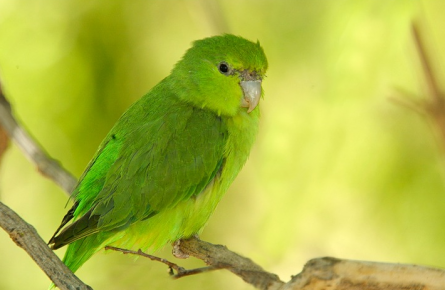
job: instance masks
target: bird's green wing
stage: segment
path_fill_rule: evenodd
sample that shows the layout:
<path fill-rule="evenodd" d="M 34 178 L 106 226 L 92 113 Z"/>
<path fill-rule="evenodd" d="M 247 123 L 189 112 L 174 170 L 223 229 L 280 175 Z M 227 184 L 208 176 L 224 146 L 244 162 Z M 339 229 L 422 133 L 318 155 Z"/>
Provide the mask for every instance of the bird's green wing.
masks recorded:
<path fill-rule="evenodd" d="M 107 136 L 100 146 L 94 158 L 90 162 L 80 178 L 76 187 L 71 194 L 70 199 L 75 200 L 74 204 L 64 217 L 60 225 L 50 239 L 49 244 L 54 244 L 54 238 L 65 225 L 76 216 L 80 216 L 86 212 L 93 202 L 98 193 L 102 190 L 108 170 L 116 160 L 121 146 L 112 136 Z M 82 201 L 82 206 L 79 208 L 80 201 Z M 82 197 L 79 199 L 79 194 Z"/>
<path fill-rule="evenodd" d="M 87 173 L 79 186 L 78 200 L 80 205 L 74 214 L 77 220 L 53 239 L 53 247 L 57 248 L 97 232 L 120 230 L 137 221 L 145 219 L 166 208 L 174 207 L 178 203 L 201 193 L 221 169 L 223 165 L 224 148 L 227 136 L 227 129 L 224 123 L 216 114 L 179 102 L 173 105 L 169 104 L 169 110 L 154 110 L 141 115 L 147 118 L 135 127 L 133 118 L 120 123 L 107 136 L 110 140 L 98 155 L 95 163 L 91 166 L 90 171 L 98 169 L 99 174 Z M 102 187 L 98 194 L 86 194 L 82 189 L 87 190 L 83 183 Z M 132 131 L 125 131 L 125 127 L 133 127 Z M 156 112 L 168 112 L 161 115 Z M 101 161 L 105 165 L 98 165 Z M 99 173 L 105 170 L 106 174 Z"/>

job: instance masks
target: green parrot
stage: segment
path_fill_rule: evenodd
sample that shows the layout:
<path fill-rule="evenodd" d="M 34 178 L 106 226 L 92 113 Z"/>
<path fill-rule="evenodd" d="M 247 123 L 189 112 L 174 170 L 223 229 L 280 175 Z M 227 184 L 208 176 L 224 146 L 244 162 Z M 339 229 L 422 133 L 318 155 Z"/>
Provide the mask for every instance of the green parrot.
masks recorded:
<path fill-rule="evenodd" d="M 141 249 L 152 252 L 169 243 L 199 234 L 222 197 L 246 161 L 257 134 L 260 114 L 258 103 L 263 94 L 261 84 L 268 66 L 267 59 L 259 42 L 255 43 L 234 35 L 226 34 L 196 41 L 175 66 L 171 73 L 128 109 L 117 122 L 105 138 L 84 172 L 72 194 L 74 205 L 64 217 L 60 226 L 48 243 L 54 250 L 69 244 L 63 261 L 73 273 L 94 254 L 106 246 Z"/>

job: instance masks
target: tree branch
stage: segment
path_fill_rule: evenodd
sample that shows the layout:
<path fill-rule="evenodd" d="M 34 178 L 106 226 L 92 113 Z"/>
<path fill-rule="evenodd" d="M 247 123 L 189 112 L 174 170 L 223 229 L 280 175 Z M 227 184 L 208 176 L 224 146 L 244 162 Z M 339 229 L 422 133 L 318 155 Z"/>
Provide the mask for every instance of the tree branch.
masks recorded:
<path fill-rule="evenodd" d="M 137 251 L 133 251 L 111 247 L 106 248 L 128 254 L 137 255 L 166 264 L 170 268 L 176 270 L 177 274 L 172 277 L 179 278 L 193 274 L 197 274 L 217 269 L 226 269 L 240 277 L 246 282 L 261 290 L 307 290 L 318 289 L 341 290 L 355 290 L 418 289 L 438 290 L 445 289 L 445 271 L 437 269 L 413 265 L 384 263 L 364 261 L 344 260 L 328 257 L 314 259 L 307 262 L 302 272 L 294 277 L 287 283 L 282 282 L 276 275 L 265 271 L 251 260 L 230 251 L 224 246 L 211 244 L 194 237 L 182 241 L 177 245 L 182 254 L 193 256 L 205 262 L 210 267 L 187 270 L 172 262 Z"/>
<path fill-rule="evenodd" d="M 0 81 L 0 125 L 9 136 L 21 150 L 26 157 L 35 165 L 40 173 L 52 180 L 63 189 L 66 193 L 70 194 L 77 182 L 77 179 L 70 173 L 62 167 L 58 161 L 50 157 L 45 151 L 18 122 L 14 116 L 9 102 L 5 97 Z"/>
<path fill-rule="evenodd" d="M 279 290 L 301 290 L 318 289 L 341 290 L 377 290 L 390 289 L 399 290 L 406 289 L 419 290 L 423 289 L 434 290 L 445 289 L 445 271 L 441 270 L 413 265 L 401 264 L 394 264 L 374 262 L 346 260 L 327 257 L 310 260 L 306 264 L 302 272 L 294 277 L 283 287 Z"/>
<path fill-rule="evenodd" d="M 27 252 L 36 263 L 57 286 L 58 287 L 63 290 L 83 290 L 92 289 L 86 285 L 67 268 L 47 245 L 32 226 L 27 223 L 8 207 L 0 202 L 0 225 L 10 236 L 13 241 Z"/>
<path fill-rule="evenodd" d="M 258 289 L 265 290 L 327 289 L 332 290 L 340 289 L 344 290 L 363 289 L 367 290 L 390 289 L 427 289 L 432 290 L 445 289 L 445 271 L 420 266 L 344 260 L 332 258 L 320 258 L 309 261 L 301 273 L 295 276 L 287 283 L 282 282 L 277 275 L 265 271 L 251 260 L 230 251 L 224 246 L 211 244 L 193 237 L 187 240 L 181 240 L 175 249 L 185 256 L 193 256 L 204 261 L 209 266 L 208 270 L 223 268 L 227 269 Z M 40 237 L 32 226 L 28 224 L 4 204 L 0 203 L 0 225 L 11 237 L 16 244 L 24 249 L 59 288 L 64 290 L 73 289 L 92 289 L 77 278 L 57 257 Z M 23 152 L 36 166 L 39 171 L 60 186 L 66 192 L 70 193 L 76 183 L 76 179 L 45 152 L 19 124 L 12 114 L 11 106 L 4 96 L 0 85 L 0 125 Z M 444 102 L 430 68 L 417 29 L 413 25 L 413 29 L 426 76 L 430 87 L 432 110 L 430 106 L 423 108 L 435 115 L 438 120 L 445 116 Z M 2 134 L 0 129 L 0 158 L 6 147 L 8 138 Z M 445 123 L 439 123 L 444 125 L 443 135 L 445 141 Z M 170 267 L 174 267 L 168 262 L 164 261 Z M 122 250 L 129 253 L 133 251 Z M 142 255 L 141 251 L 135 253 Z"/>
<path fill-rule="evenodd" d="M 22 219 L 13 211 L 8 207 L 0 202 L 0 227 L 4 229 L 18 246 L 24 249 L 53 282 L 58 287 L 63 290 L 82 290 L 91 289 L 72 273 L 47 245 L 45 241 L 39 236 L 36 230 Z M 71 190 L 76 182 L 75 178 L 60 166 L 57 161 L 51 159 L 19 124 L 12 114 L 11 106 L 4 95 L 0 83 L 0 161 L 8 146 L 9 141 L 8 134 L 22 150 L 27 157 L 36 165 L 39 171 L 62 187 L 67 192 Z"/>
<path fill-rule="evenodd" d="M 113 247 L 106 247 L 106 249 L 113 250 L 128 254 L 138 255 L 167 265 L 169 268 L 177 271 L 177 275 L 172 275 L 173 278 L 181 278 L 187 276 L 193 275 L 220 269 L 226 269 L 230 271 L 258 289 L 269 290 L 274 290 L 278 289 L 284 284 L 277 275 L 267 272 L 262 268 L 250 259 L 237 254 L 229 250 L 224 245 L 215 245 L 201 240 L 194 236 L 193 237 L 176 242 L 173 249 L 173 255 L 186 258 L 192 256 L 205 262 L 209 267 L 188 270 L 174 263 L 164 259 L 144 253 L 140 250 L 134 251 Z"/>
<path fill-rule="evenodd" d="M 178 245 L 180 251 L 184 254 L 192 256 L 203 261 L 208 265 L 214 266 L 219 265 L 224 265 L 224 268 L 230 271 L 258 289 L 267 290 L 279 289 L 284 284 L 277 275 L 267 272 L 262 268 L 250 259 L 239 255 L 231 251 L 226 247 L 222 245 L 215 245 L 201 240 L 196 237 L 192 237 L 192 238 L 180 241 Z"/>

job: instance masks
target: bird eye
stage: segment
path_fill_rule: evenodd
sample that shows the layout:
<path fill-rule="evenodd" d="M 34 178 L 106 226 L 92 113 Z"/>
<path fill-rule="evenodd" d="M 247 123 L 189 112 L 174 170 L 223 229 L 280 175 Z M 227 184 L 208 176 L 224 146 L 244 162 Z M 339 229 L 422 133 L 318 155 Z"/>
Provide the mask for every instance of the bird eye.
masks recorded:
<path fill-rule="evenodd" d="M 223 74 L 227 74 L 226 75 L 228 74 L 230 69 L 229 68 L 228 64 L 224 62 L 221 62 L 218 66 L 219 71 Z"/>

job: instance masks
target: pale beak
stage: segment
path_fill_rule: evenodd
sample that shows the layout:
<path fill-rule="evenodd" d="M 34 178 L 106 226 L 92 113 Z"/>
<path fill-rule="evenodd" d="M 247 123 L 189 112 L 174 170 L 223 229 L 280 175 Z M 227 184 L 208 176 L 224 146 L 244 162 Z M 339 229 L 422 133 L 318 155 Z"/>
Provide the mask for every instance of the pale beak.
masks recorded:
<path fill-rule="evenodd" d="M 261 95 L 261 80 L 252 80 L 250 81 L 241 81 L 240 84 L 243 90 L 244 97 L 241 101 L 241 107 L 243 107 L 248 108 L 247 113 L 251 112 L 255 109 L 259 102 Z"/>

